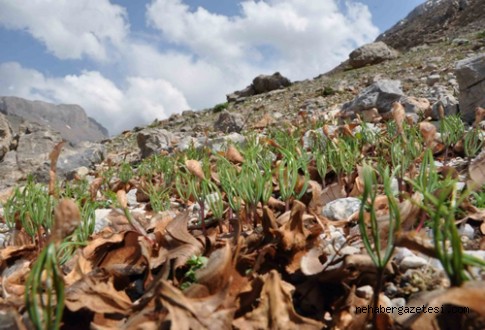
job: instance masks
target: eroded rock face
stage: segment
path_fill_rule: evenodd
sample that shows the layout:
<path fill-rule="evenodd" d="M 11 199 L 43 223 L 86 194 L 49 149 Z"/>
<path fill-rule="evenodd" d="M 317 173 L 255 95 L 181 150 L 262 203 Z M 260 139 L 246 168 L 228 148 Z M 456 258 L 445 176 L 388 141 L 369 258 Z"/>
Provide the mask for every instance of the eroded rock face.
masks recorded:
<path fill-rule="evenodd" d="M 485 52 L 474 57 L 462 60 L 457 63 L 455 72 L 459 86 L 459 99 L 460 111 L 462 119 L 470 123 L 474 121 L 475 111 L 477 106 L 485 107 Z"/>
<path fill-rule="evenodd" d="M 383 42 L 379 41 L 374 43 L 367 44 L 357 49 L 350 53 L 349 58 L 349 65 L 353 68 L 359 68 L 364 66 L 377 64 L 383 62 L 387 60 L 395 59 L 398 55 L 397 51 L 389 47 Z"/>

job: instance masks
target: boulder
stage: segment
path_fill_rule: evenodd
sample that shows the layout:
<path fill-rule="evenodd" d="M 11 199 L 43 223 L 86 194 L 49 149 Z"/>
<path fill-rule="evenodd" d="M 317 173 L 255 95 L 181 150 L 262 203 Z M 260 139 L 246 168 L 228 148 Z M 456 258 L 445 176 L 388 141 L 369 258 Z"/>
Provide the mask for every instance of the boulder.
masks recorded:
<path fill-rule="evenodd" d="M 244 125 L 244 121 L 242 115 L 228 112 L 227 110 L 222 111 L 214 124 L 214 130 L 223 132 L 224 133 L 230 133 L 234 132 L 239 133 L 242 129 Z"/>
<path fill-rule="evenodd" d="M 352 101 L 344 104 L 342 111 L 347 112 L 358 112 L 369 109 L 376 108 L 379 113 L 385 113 L 390 111 L 393 102 L 399 101 L 404 95 L 401 86 L 401 82 L 397 80 L 390 80 L 384 79 L 376 82 L 366 88 Z"/>
<path fill-rule="evenodd" d="M 174 135 L 170 132 L 164 129 L 158 128 L 147 128 L 139 132 L 137 136 L 137 143 L 141 153 L 141 158 L 146 158 L 153 154 L 158 153 L 163 150 L 170 150 L 172 146 L 172 142 L 174 139 Z"/>
<path fill-rule="evenodd" d="M 60 134 L 51 130 L 47 127 L 33 123 L 26 123 L 20 126 L 20 132 L 17 149 L 16 150 L 18 168 L 25 174 L 29 174 L 34 172 L 45 163 L 49 163 L 49 155 L 56 144 L 62 141 Z M 49 175 L 48 170 L 46 175 Z"/>
<path fill-rule="evenodd" d="M 287 87 L 291 84 L 290 80 L 283 76 L 278 72 L 277 72 L 272 75 L 261 75 L 255 78 L 254 79 L 252 84 L 255 94 L 266 93 L 275 90 Z"/>
<path fill-rule="evenodd" d="M 4 115 L 0 113 L 0 162 L 4 158 L 6 153 L 10 150 L 10 147 L 13 141 L 12 130 L 10 124 L 7 119 Z"/>
<path fill-rule="evenodd" d="M 278 72 L 277 72 L 272 75 L 261 75 L 253 79 L 252 85 L 247 86 L 244 90 L 236 91 L 230 94 L 226 95 L 227 101 L 232 102 L 240 100 L 250 96 L 269 92 L 275 90 L 283 88 L 292 85 L 289 79 L 283 76 Z"/>
<path fill-rule="evenodd" d="M 459 61 L 456 65 L 455 72 L 459 86 L 459 97 L 460 111 L 462 119 L 467 122 L 470 123 L 474 121 L 476 107 L 480 106 L 485 108 L 485 53 L 483 53 L 473 57 Z"/>
<path fill-rule="evenodd" d="M 367 44 L 357 49 L 350 53 L 349 58 L 349 65 L 353 68 L 360 68 L 368 65 L 372 65 L 380 63 L 389 60 L 397 58 L 398 54 L 397 51 L 391 48 L 381 41 Z"/>
<path fill-rule="evenodd" d="M 432 93 L 436 99 L 436 102 L 433 103 L 430 109 L 430 111 L 426 112 L 426 116 L 430 117 L 434 120 L 439 120 L 439 107 L 441 106 L 443 107 L 445 116 L 457 114 L 458 110 L 458 102 L 451 92 L 442 86 L 438 85 L 433 91 Z"/>

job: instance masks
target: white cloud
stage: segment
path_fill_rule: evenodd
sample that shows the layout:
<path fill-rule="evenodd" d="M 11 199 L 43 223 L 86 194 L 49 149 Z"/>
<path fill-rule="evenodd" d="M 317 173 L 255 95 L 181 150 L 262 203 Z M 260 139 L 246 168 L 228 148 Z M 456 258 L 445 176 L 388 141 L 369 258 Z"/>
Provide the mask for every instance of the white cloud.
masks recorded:
<path fill-rule="evenodd" d="M 16 0 L 0 0 L 0 24 L 10 29 L 23 29 L 44 44 L 47 49 L 60 59 L 85 59 L 82 63 L 92 64 L 94 69 L 59 77 L 46 76 L 41 71 L 23 67 L 17 63 L 0 64 L 0 95 L 12 95 L 60 103 L 79 103 L 89 114 L 115 133 L 123 129 L 150 122 L 156 117 L 160 119 L 189 108 L 198 109 L 212 106 L 225 100 L 225 94 L 246 87 L 257 74 L 269 74 L 278 71 L 292 80 L 307 79 L 329 70 L 343 60 L 357 46 L 374 39 L 379 30 L 372 24 L 369 8 L 357 2 L 337 0 L 293 0 L 241 1 L 239 15 L 230 17 L 210 12 L 200 7 L 193 12 L 182 0 L 154 0 L 146 7 L 147 24 L 156 29 L 143 31 L 154 38 L 141 38 L 130 30 L 125 9 L 106 0 L 31 0 L 28 5 Z M 121 77 L 115 83 L 105 77 Z"/>
<path fill-rule="evenodd" d="M 244 63 L 253 67 L 266 68 L 267 72 L 280 71 L 293 79 L 307 78 L 322 73 L 342 61 L 355 46 L 370 41 L 378 35 L 378 29 L 372 24 L 370 12 L 366 6 L 355 2 L 345 2 L 346 14 L 338 7 L 338 0 L 290 0 L 244 1 L 240 3 L 241 9 L 239 16 L 229 17 L 213 14 L 200 7 L 194 11 L 190 11 L 188 6 L 180 0 L 155 0 L 148 6 L 147 13 L 148 23 L 161 31 L 164 37 L 170 42 L 188 47 L 192 52 L 210 63 L 232 67 L 236 67 Z"/>
<path fill-rule="evenodd" d="M 157 118 L 165 118 L 172 114 L 189 107 L 182 93 L 175 88 L 168 82 L 162 79 L 131 77 L 126 77 L 126 87 L 122 89 L 96 71 L 85 71 L 78 75 L 70 75 L 60 78 L 54 78 L 46 77 L 37 71 L 25 68 L 14 62 L 0 64 L 0 95 L 14 95 L 33 100 L 41 100 L 54 103 L 80 104 L 86 111 L 88 115 L 96 119 L 112 133 L 118 133 L 125 129 L 130 129 L 137 125 L 145 124 Z"/>
<path fill-rule="evenodd" d="M 16 29 L 25 30 L 35 38 L 44 44 L 48 50 L 60 59 L 79 59 L 85 56 L 98 60 L 106 60 L 110 46 L 120 46 L 129 31 L 126 21 L 126 10 L 119 6 L 111 4 L 109 0 L 58 0 L 54 1 L 44 0 L 29 1 L 7 0 L 0 0 L 0 24 L 9 29 Z"/>

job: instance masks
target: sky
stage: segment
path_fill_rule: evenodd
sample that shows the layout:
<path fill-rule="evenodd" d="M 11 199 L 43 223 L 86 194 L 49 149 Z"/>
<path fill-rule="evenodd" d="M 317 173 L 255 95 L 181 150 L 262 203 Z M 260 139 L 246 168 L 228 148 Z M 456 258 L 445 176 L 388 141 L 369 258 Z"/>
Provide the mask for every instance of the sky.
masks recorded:
<path fill-rule="evenodd" d="M 331 69 L 346 59 L 351 51 L 361 45 L 371 42 L 380 34 L 403 18 L 423 0 L 205 0 L 31 0 L 26 2 L 15 0 L 0 0 L 0 96 L 15 96 L 54 103 L 79 104 L 95 119 L 114 134 L 190 109 L 199 110 L 224 102 L 226 94 L 245 87 L 258 75 L 279 72 L 293 81 L 310 79 Z"/>

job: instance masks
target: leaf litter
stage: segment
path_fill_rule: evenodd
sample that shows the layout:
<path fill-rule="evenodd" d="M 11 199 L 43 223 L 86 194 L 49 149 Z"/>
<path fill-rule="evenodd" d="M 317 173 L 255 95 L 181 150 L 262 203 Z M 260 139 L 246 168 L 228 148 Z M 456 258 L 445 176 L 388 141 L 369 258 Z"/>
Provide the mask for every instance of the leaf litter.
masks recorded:
<path fill-rule="evenodd" d="M 204 231 L 190 225 L 192 218 L 204 213 L 203 223 L 216 215 L 213 203 L 196 210 L 194 193 L 212 194 L 218 190 L 209 185 L 210 191 L 188 191 L 185 199 L 177 194 L 173 186 L 167 186 L 172 196 L 171 202 L 180 204 L 166 212 L 143 211 L 138 218 L 126 195 L 134 188 L 142 189 L 149 181 L 137 180 L 107 182 L 101 175 L 93 179 L 86 192 L 88 201 L 99 201 L 105 190 L 112 191 L 112 210 L 108 215 L 111 225 L 91 234 L 87 241 L 79 242 L 66 262 L 54 265 L 54 272 L 64 291 L 47 303 L 53 305 L 57 298 L 63 300 L 60 328 L 99 329 L 358 329 L 371 327 L 372 313 L 357 312 L 372 305 L 372 293 L 366 294 L 362 287 L 375 285 L 377 270 L 372 258 L 365 251 L 357 224 L 362 220 L 367 231 L 372 232 L 372 211 L 379 226 L 379 240 L 384 250 L 387 244 L 394 244 L 397 249 L 406 249 L 431 260 L 438 257 L 431 238 L 418 224 L 421 219 L 430 220 L 420 206 L 427 197 L 405 184 L 401 186 L 401 200 L 396 204 L 400 219 L 400 226 L 394 241 L 388 243 L 391 201 L 380 185 L 370 210 L 365 208 L 337 221 L 326 218 L 321 211 L 328 203 L 362 195 L 365 182 L 362 166 L 357 164 L 349 173 L 330 167 L 323 174 L 308 174 L 313 164 L 303 162 L 298 169 L 294 195 L 287 201 L 281 200 L 279 182 L 276 168 L 284 154 L 281 150 L 290 147 L 272 137 L 260 140 L 275 153 L 270 181 L 270 197 L 259 196 L 256 204 L 244 199 L 238 204 L 228 203 L 229 192 L 220 193 L 224 216 L 213 224 L 207 223 Z M 385 286 L 398 286 L 394 293 L 377 292 L 379 307 L 396 307 L 385 294 L 405 299 L 403 307 L 424 306 L 440 312 L 436 313 L 381 313 L 375 318 L 373 326 L 379 329 L 436 329 L 447 323 L 472 327 L 485 325 L 485 287 L 482 281 L 470 281 L 460 286 L 449 287 L 443 272 L 426 272 L 433 267 L 428 265 L 417 271 L 402 271 L 394 259 L 383 268 Z M 62 145 L 57 145 L 51 155 L 49 194 L 58 199 L 52 228 L 40 228 L 38 234 L 30 237 L 18 222 L 10 230 L 25 239 L 11 239 L 6 247 L 0 250 L 0 268 L 2 280 L 2 318 L 13 328 L 38 327 L 25 317 L 28 308 L 25 297 L 35 293 L 42 300 L 55 291 L 46 273 L 40 273 L 37 291 L 29 293 L 28 276 L 35 269 L 37 259 L 52 241 L 59 250 L 75 235 L 83 219 L 82 204 L 69 198 L 60 198 L 56 189 L 56 164 Z M 202 158 L 186 158 L 178 161 L 179 170 L 192 175 L 196 190 L 209 180 L 222 187 L 221 179 L 214 165 L 219 156 L 236 168 L 235 176 L 246 170 L 252 156 L 230 144 L 223 153 L 209 155 L 210 167 L 204 167 Z M 471 223 L 484 236 L 485 209 L 473 205 L 469 197 L 461 201 L 461 217 L 455 224 Z M 485 181 L 485 158 L 483 150 L 468 166 L 466 186 L 472 191 L 480 191 Z M 426 120 L 416 126 L 424 149 L 428 147 L 438 159 L 444 149 L 434 126 Z M 355 137 L 357 123 L 343 125 L 331 133 L 328 126 L 321 127 L 327 140 L 338 146 Z M 402 104 L 394 103 L 390 120 L 396 127 L 395 139 L 408 143 L 408 126 Z M 440 311 L 442 307 L 467 307 L 471 313 L 458 317 Z M 437 281 L 429 291 L 420 290 L 417 281 Z M 417 179 L 417 170 L 411 166 L 403 171 L 407 179 Z M 265 117 L 257 126 L 263 130 L 272 125 L 271 121 Z M 304 157 L 301 145 L 294 149 L 295 157 Z M 362 146 L 363 157 L 374 149 Z M 383 155 L 385 163 L 394 161 L 391 155 Z M 157 177 L 159 186 L 169 179 Z M 373 116 L 373 122 L 383 125 L 382 120 Z M 290 169 L 288 165 L 283 174 L 289 178 Z M 39 321 L 45 323 L 49 316 L 44 314 Z M 415 159 L 423 161 L 424 151 Z M 398 287 L 407 286 L 410 292 Z"/>

